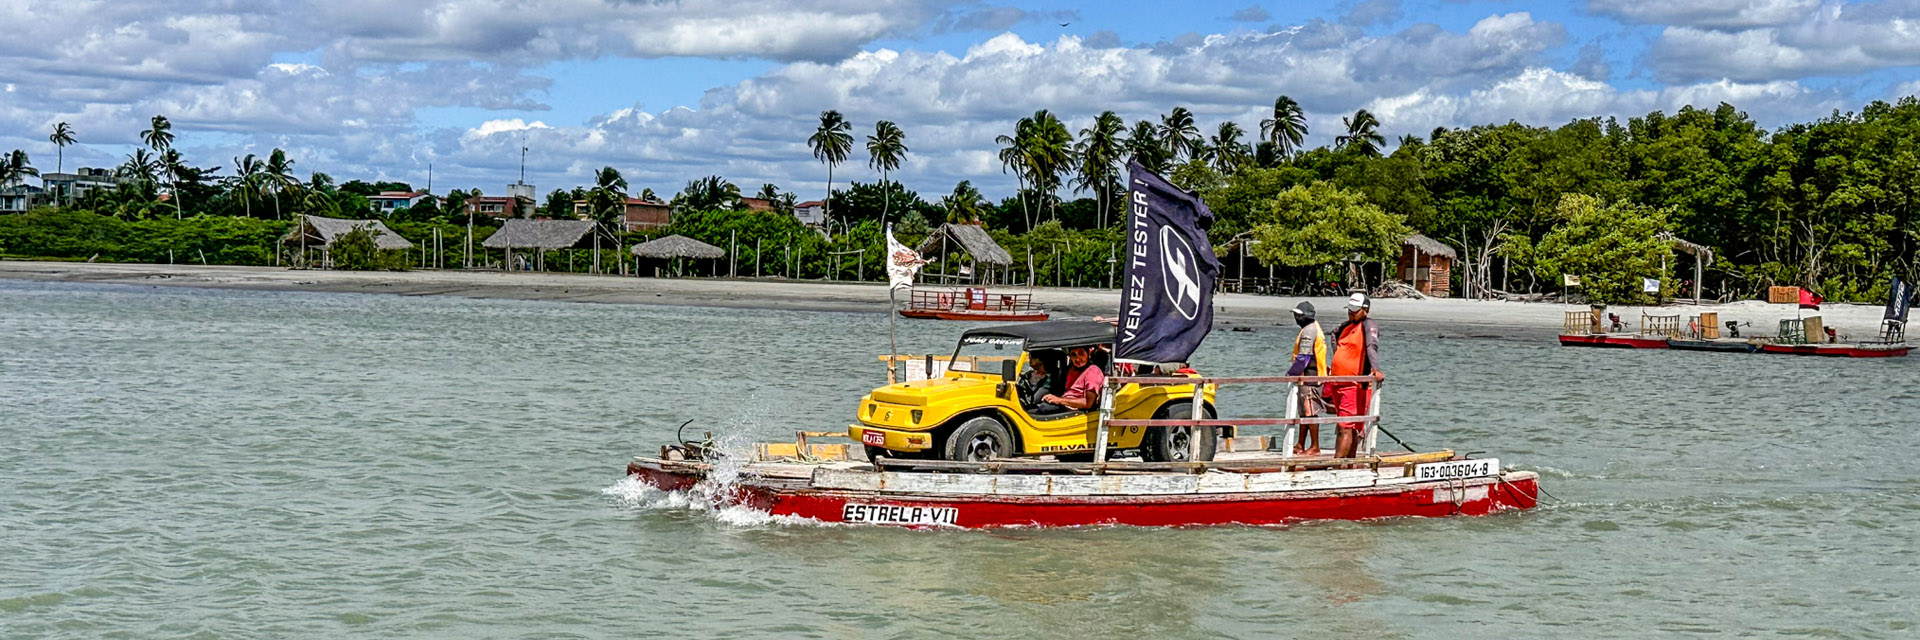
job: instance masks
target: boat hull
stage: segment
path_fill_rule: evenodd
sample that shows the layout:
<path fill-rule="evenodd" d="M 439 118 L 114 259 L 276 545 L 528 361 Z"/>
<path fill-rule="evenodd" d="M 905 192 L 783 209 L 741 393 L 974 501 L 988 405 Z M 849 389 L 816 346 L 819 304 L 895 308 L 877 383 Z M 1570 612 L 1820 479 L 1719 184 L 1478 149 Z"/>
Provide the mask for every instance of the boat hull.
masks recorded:
<path fill-rule="evenodd" d="M 1657 349 L 1669 348 L 1668 338 L 1652 338 L 1629 335 L 1563 335 L 1558 336 L 1561 346 L 1574 346 L 1608 348 Z"/>
<path fill-rule="evenodd" d="M 1531 508 L 1537 504 L 1538 478 L 1532 472 L 1514 471 L 1495 476 L 1446 481 L 1414 482 L 1339 489 L 1211 494 L 1065 496 L 1028 496 L 883 493 L 868 491 L 811 488 L 801 483 L 773 481 L 743 481 L 716 499 L 783 516 L 801 517 L 828 523 L 896 525 L 922 527 L 996 528 L 1013 527 L 1273 525 L 1308 520 L 1358 520 L 1397 517 L 1475 516 Z M 673 491 L 690 489 L 701 480 L 698 474 L 636 462 L 629 464 L 628 474 L 656 488 Z"/>
<path fill-rule="evenodd" d="M 1050 319 L 1050 314 L 1043 312 L 1017 313 L 1002 313 L 904 309 L 899 311 L 900 316 L 907 318 L 974 321 L 1013 322 L 1044 321 Z"/>
<path fill-rule="evenodd" d="M 1904 345 L 1892 347 L 1870 347 L 1852 344 L 1814 344 L 1798 345 L 1770 344 L 1762 346 L 1761 351 L 1768 353 L 1833 357 L 1867 358 L 1886 357 L 1902 357 L 1908 354 L 1910 347 Z"/>
<path fill-rule="evenodd" d="M 1758 349 L 1757 345 L 1743 340 L 1686 340 L 1674 339 L 1668 341 L 1668 348 L 1676 350 L 1723 352 L 1750 353 Z"/>

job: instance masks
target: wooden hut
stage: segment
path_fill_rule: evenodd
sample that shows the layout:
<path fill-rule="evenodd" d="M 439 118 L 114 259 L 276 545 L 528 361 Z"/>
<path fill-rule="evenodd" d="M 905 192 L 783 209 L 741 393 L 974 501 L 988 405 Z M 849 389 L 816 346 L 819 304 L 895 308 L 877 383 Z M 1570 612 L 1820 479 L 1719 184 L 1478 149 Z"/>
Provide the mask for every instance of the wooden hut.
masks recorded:
<path fill-rule="evenodd" d="M 391 230 L 378 220 L 326 218 L 302 215 L 296 225 L 281 240 L 282 246 L 296 252 L 291 262 L 298 266 L 312 265 L 312 252 L 318 251 L 320 255 L 319 266 L 323 268 L 332 268 L 331 246 L 340 238 L 358 228 L 365 228 L 371 232 L 377 248 L 384 251 L 401 251 L 413 248 L 414 244 Z"/>
<path fill-rule="evenodd" d="M 938 269 L 931 271 L 923 270 L 920 278 L 930 281 L 937 280 L 942 283 L 966 282 L 988 284 L 998 283 L 996 277 L 1013 265 L 1012 256 L 991 237 L 980 225 L 947 223 L 932 231 L 917 249 L 918 253 L 931 261 L 939 262 Z M 956 247 L 972 259 L 973 269 L 961 264 L 958 269 L 946 263 L 945 256 Z"/>
<path fill-rule="evenodd" d="M 1441 298 L 1449 297 L 1451 267 L 1457 256 L 1453 248 L 1422 234 L 1415 233 L 1402 242 L 1398 265 L 1399 278 L 1424 295 Z"/>
<path fill-rule="evenodd" d="M 693 259 L 713 260 L 726 257 L 726 251 L 715 246 L 677 234 L 663 237 L 634 246 L 631 251 L 640 259 L 654 261 L 655 275 L 659 275 L 661 267 L 670 264 L 675 275 L 679 275 L 684 260 Z"/>
<path fill-rule="evenodd" d="M 548 251 L 567 250 L 570 261 L 574 250 L 593 249 L 596 268 L 599 263 L 599 234 L 593 233 L 597 223 L 587 220 L 559 220 L 509 219 L 481 244 L 486 248 L 504 250 L 504 263 L 509 270 L 521 270 L 523 264 L 527 269 L 544 270 L 544 258 Z M 515 249 L 523 250 L 520 264 L 515 262 Z"/>

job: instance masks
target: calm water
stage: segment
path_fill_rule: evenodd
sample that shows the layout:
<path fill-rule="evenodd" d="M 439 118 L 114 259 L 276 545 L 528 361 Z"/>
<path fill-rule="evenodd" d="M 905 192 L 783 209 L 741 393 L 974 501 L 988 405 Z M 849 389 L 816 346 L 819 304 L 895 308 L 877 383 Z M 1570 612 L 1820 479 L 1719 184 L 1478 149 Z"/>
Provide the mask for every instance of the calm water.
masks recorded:
<path fill-rule="evenodd" d="M 1413 444 L 1487 451 L 1520 468 L 1540 471 L 1555 500 L 1530 513 L 1475 518 L 1174 530 L 1121 528 L 963 532 L 830 527 L 703 511 L 619 483 L 624 460 L 669 440 L 682 419 L 737 439 L 790 439 L 793 429 L 843 426 L 857 397 L 883 377 L 884 318 L 860 315 L 0 282 L 0 637 L 998 637 L 1257 638 L 1303 636 L 1506 637 L 1778 634 L 1910 638 L 1920 634 L 1919 358 L 1876 361 L 1559 349 L 1543 333 L 1506 340 L 1439 338 L 1440 327 L 1386 327 L 1389 428 Z M 1209 373 L 1271 372 L 1290 332 L 1278 329 L 1213 335 L 1198 360 Z M 902 323 L 903 351 L 948 350 L 956 324 Z M 1242 393 L 1223 400 L 1228 412 L 1272 409 L 1272 398 Z"/>

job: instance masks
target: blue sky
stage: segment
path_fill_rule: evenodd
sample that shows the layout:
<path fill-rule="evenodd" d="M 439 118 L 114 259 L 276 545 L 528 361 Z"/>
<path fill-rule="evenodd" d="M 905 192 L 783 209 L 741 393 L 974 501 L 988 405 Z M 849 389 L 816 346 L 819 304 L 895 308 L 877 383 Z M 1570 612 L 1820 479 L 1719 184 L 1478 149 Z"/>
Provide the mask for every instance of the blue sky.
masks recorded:
<path fill-rule="evenodd" d="M 1051 109 L 1076 130 L 1107 108 L 1134 122 L 1186 105 L 1207 131 L 1228 120 L 1253 133 L 1275 95 L 1292 95 L 1308 109 L 1312 145 L 1330 142 L 1341 116 L 1363 107 L 1378 113 L 1389 136 L 1512 120 L 1535 125 L 1731 102 L 1769 128 L 1920 92 L 1920 2 L 1575 0 L 1571 2 L 1365 0 L 1338 2 L 1043 2 L 998 4 L 944 0 L 679 0 L 669 3 L 614 0 L 336 0 L 329 2 L 24 0 L 0 5 L 0 24 L 36 24 L 0 40 L 0 149 L 22 148 L 45 170 L 57 163 L 45 133 L 56 122 L 71 122 L 82 143 L 64 150 L 66 167 L 116 165 L 154 113 L 173 119 L 181 148 L 195 164 L 230 166 L 234 156 L 286 148 L 302 171 L 326 171 L 340 180 L 386 178 L 423 182 L 430 164 L 436 190 L 477 187 L 496 194 L 517 176 L 520 145 L 528 145 L 528 178 L 543 191 L 584 183 L 596 167 L 615 166 L 636 185 L 669 195 L 690 179 L 718 173 L 753 191 L 764 181 L 816 198 L 827 176 L 802 143 L 821 109 L 842 110 L 863 136 L 877 119 L 891 119 L 906 130 L 912 153 L 896 178 L 931 196 L 969 179 L 996 196 L 1013 185 L 993 160 L 992 138 L 1035 109 Z M 836 181 L 878 178 L 857 160 L 836 170 Z"/>

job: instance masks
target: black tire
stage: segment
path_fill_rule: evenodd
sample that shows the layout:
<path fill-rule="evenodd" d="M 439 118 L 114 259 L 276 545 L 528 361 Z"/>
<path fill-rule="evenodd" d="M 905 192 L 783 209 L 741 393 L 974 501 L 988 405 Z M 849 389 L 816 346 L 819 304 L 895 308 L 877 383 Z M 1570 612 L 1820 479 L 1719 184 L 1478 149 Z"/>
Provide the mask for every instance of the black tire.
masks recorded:
<path fill-rule="evenodd" d="M 964 422 L 946 437 L 944 449 L 945 458 L 952 461 L 971 462 L 985 462 L 992 458 L 1007 458 L 1017 454 L 1012 433 L 1000 420 L 990 416 L 978 416 Z"/>
<path fill-rule="evenodd" d="M 1146 433 L 1141 446 L 1141 457 L 1146 462 L 1163 462 L 1212 461 L 1217 447 L 1219 428 L 1203 428 L 1197 432 L 1208 435 L 1197 443 L 1192 443 L 1192 437 L 1196 430 L 1192 427 L 1151 427 Z M 1190 401 L 1182 400 L 1163 405 L 1154 415 L 1154 419 L 1190 419 L 1192 414 Z M 1216 417 L 1212 407 L 1203 407 L 1203 417 L 1210 419 Z"/>
<path fill-rule="evenodd" d="M 874 461 L 881 457 L 886 457 L 898 459 L 902 457 L 901 453 L 884 448 L 871 445 L 863 445 L 866 456 L 869 461 Z"/>

